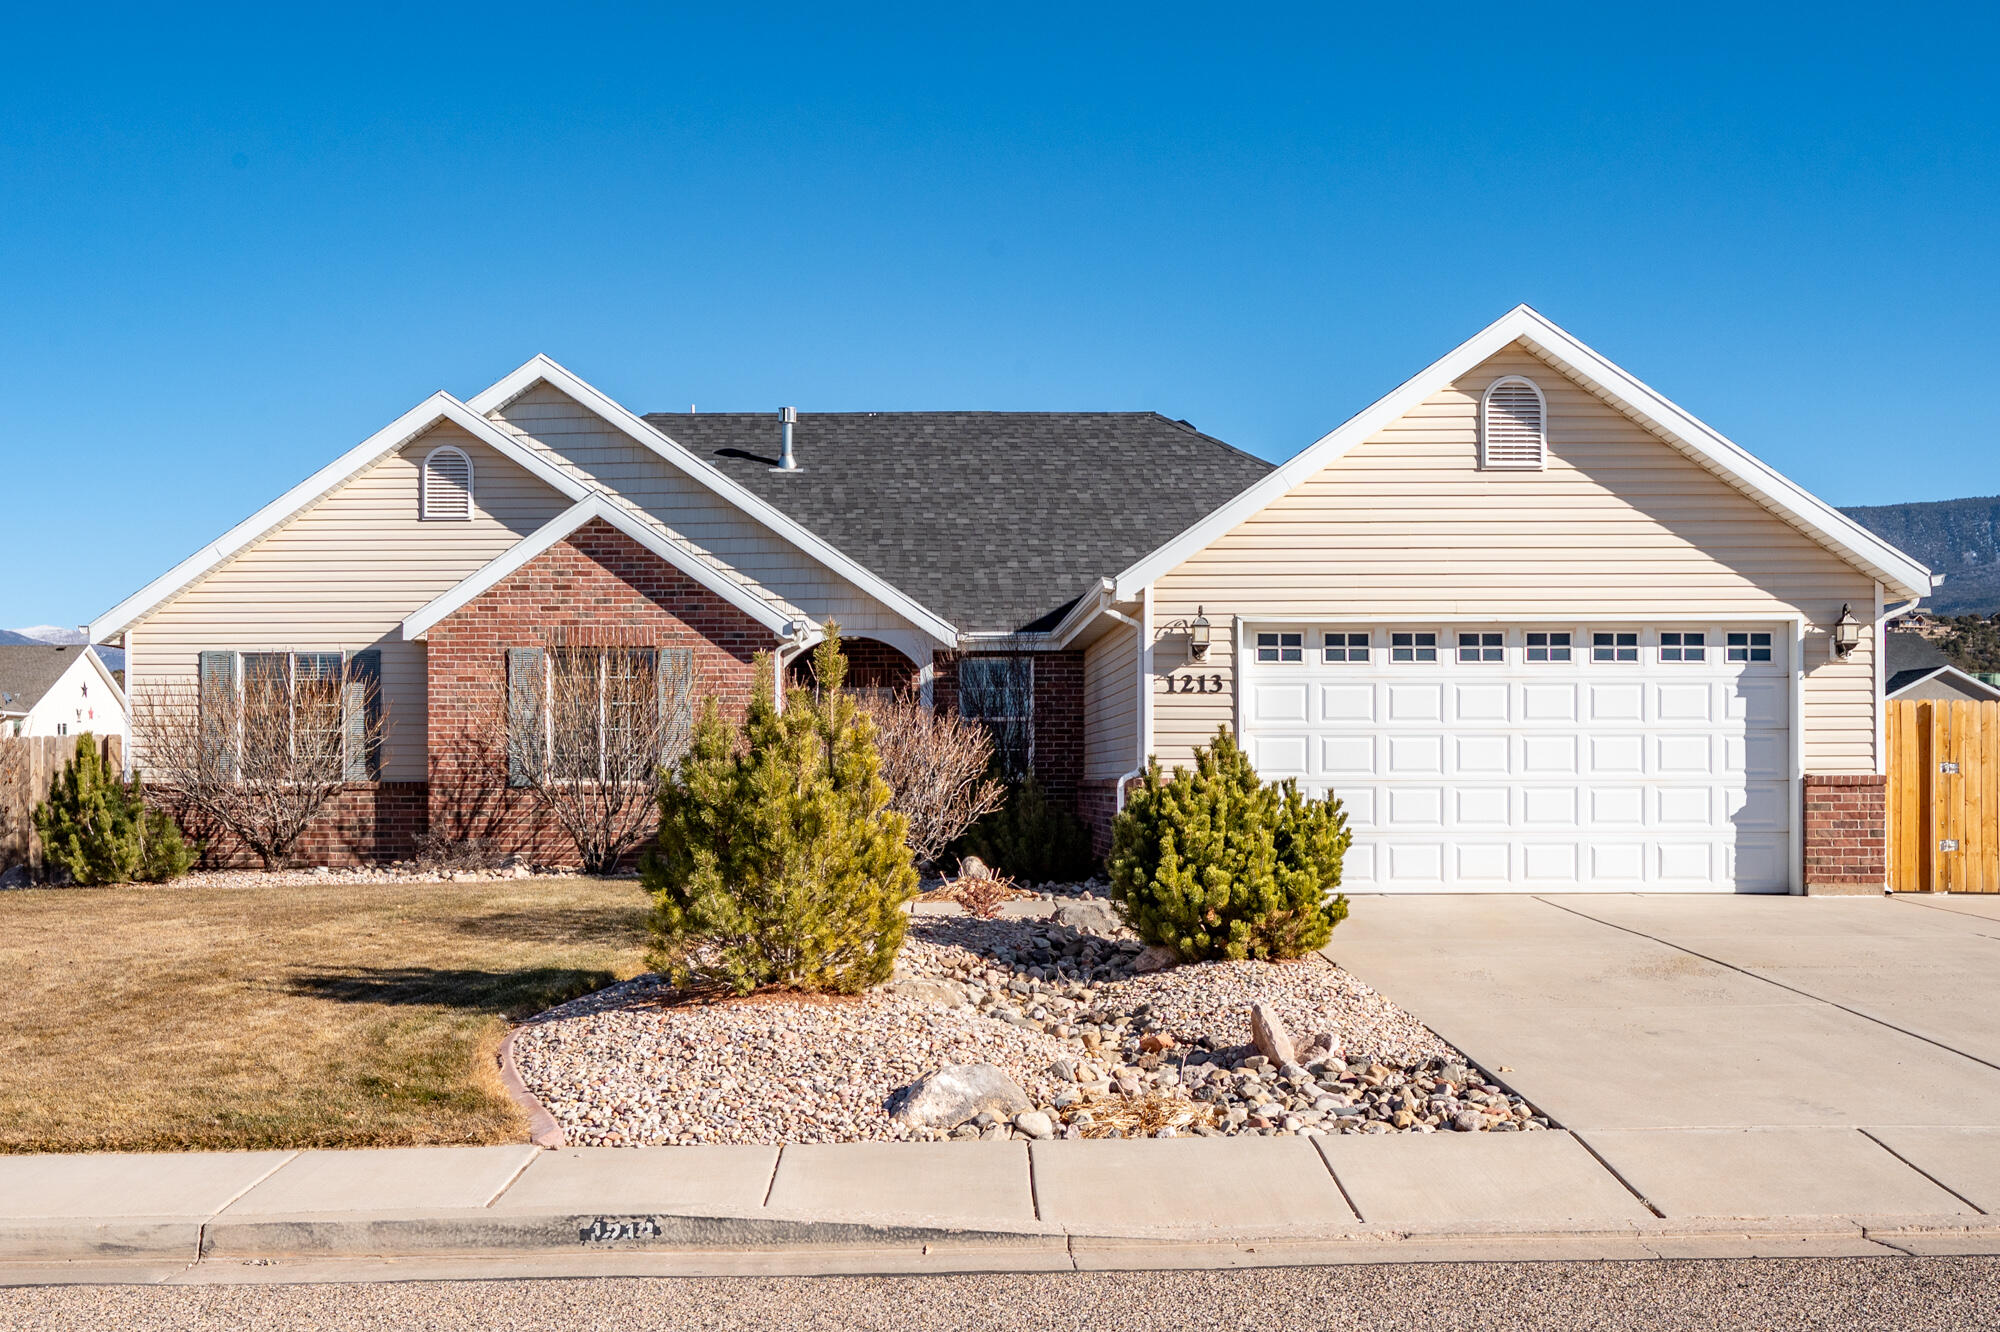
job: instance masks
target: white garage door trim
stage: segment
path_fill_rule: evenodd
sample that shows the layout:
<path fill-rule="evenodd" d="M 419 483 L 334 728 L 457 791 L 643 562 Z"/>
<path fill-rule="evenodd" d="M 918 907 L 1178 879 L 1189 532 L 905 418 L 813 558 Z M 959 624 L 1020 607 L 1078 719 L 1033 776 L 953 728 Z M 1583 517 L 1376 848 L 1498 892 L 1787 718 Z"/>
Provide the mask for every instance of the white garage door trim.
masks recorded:
<path fill-rule="evenodd" d="M 1368 878 L 1369 852 L 1357 857 L 1355 891 L 1733 891 L 1739 852 L 1748 872 L 1765 856 L 1754 890 L 1798 892 L 1802 878 L 1803 616 L 1724 614 L 1634 620 L 1631 616 L 1574 615 L 1496 620 L 1491 616 L 1460 615 L 1396 621 L 1379 616 L 1325 616 L 1289 621 L 1235 619 L 1237 731 L 1272 778 L 1300 771 L 1307 786 L 1342 790 L 1320 743 L 1345 729 L 1324 719 L 1319 689 L 1297 720 L 1260 719 L 1257 689 L 1275 680 L 1371 682 L 1370 709 L 1352 730 L 1369 738 L 1365 781 L 1354 782 L 1357 825 L 1373 809 L 1362 788 L 1386 803 L 1390 787 L 1402 786 L 1412 807 L 1426 796 L 1456 803 L 1497 798 L 1479 782 L 1453 782 L 1458 758 L 1440 769 L 1436 783 L 1422 778 L 1400 784 L 1388 775 L 1387 686 L 1398 679 L 1460 684 L 1489 670 L 1510 683 L 1504 709 L 1486 728 L 1449 726 L 1443 719 L 1412 723 L 1442 738 L 1459 732 L 1511 736 L 1504 780 L 1510 803 L 1505 825 L 1488 824 L 1486 837 L 1460 837 L 1457 818 L 1440 815 L 1435 836 L 1416 832 L 1395 841 L 1403 866 L 1437 864 L 1436 878 L 1420 867 L 1397 885 Z M 1582 684 L 1621 672 L 1645 684 L 1645 710 L 1634 734 L 1648 747 L 1644 826 L 1627 825 L 1644 845 L 1645 864 L 1636 877 L 1611 882 L 1592 874 L 1588 861 L 1631 863 L 1631 842 L 1608 829 L 1594 839 L 1583 805 L 1632 796 L 1625 783 L 1592 783 L 1583 767 L 1574 788 L 1577 828 L 1557 834 L 1552 844 L 1535 843 L 1524 801 L 1561 804 L 1557 791 L 1536 790 L 1518 766 L 1538 729 L 1526 715 L 1521 685 L 1550 677 Z M 1692 795 L 1657 771 L 1655 753 L 1666 738 L 1708 734 L 1718 757 L 1728 745 L 1748 754 L 1764 737 L 1763 776 L 1735 787 L 1719 761 L 1705 784 L 1765 802 L 1770 841 L 1723 826 L 1742 811 L 1715 807 L 1709 821 L 1710 873 L 1689 872 L 1701 835 L 1681 839 L 1660 831 L 1668 820 L 1661 800 Z M 1737 679 L 1745 670 L 1783 688 L 1760 723 L 1723 710 L 1754 705 L 1754 696 L 1718 690 L 1707 724 L 1691 720 L 1691 733 L 1660 710 L 1661 686 L 1688 676 L 1715 684 Z M 1767 667 L 1730 669 L 1725 661 L 1726 633 L 1747 628 L 1770 630 L 1774 658 Z M 1365 665 L 1330 665 L 1322 660 L 1323 633 L 1372 629 L 1375 658 Z M 1571 630 L 1575 658 L 1568 667 L 1529 666 L 1523 656 L 1528 631 Z M 1640 662 L 1592 663 L 1589 633 L 1616 628 L 1640 635 Z M 1505 661 L 1495 664 L 1457 663 L 1457 633 L 1475 629 L 1503 634 Z M 1660 657 L 1660 633 L 1707 631 L 1708 659 L 1701 665 L 1668 664 Z M 1393 632 L 1435 632 L 1438 663 L 1393 663 L 1386 660 Z M 1304 661 L 1263 665 L 1256 661 L 1257 633 L 1299 632 Z M 1570 841 L 1578 866 L 1569 882 L 1556 882 L 1523 866 L 1531 852 L 1545 865 L 1564 863 L 1557 844 Z M 1579 719 L 1555 723 L 1582 747 L 1599 729 Z M 1264 740 L 1283 736 L 1282 754 L 1259 755 Z M 1454 871 L 1483 857 L 1486 878 Z M 1357 850 L 1378 835 L 1357 826 Z M 1683 874 L 1668 874 L 1667 858 L 1682 859 Z M 1389 845 L 1377 846 L 1387 879 Z M 1455 690 L 1445 690 L 1455 712 L 1462 705 Z M 1577 690 L 1580 708 L 1592 691 Z M 1300 742 L 1314 746 L 1309 759 Z"/>

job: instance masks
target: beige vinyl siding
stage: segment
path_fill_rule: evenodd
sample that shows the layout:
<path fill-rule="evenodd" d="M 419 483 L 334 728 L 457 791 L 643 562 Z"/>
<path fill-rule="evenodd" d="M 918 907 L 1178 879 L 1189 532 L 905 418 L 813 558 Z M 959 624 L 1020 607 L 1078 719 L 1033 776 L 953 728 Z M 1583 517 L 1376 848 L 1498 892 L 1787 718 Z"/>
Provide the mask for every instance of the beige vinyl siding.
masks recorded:
<path fill-rule="evenodd" d="M 615 491 L 704 549 L 815 618 L 836 620 L 850 635 L 912 630 L 907 621 L 821 564 L 566 395 L 548 384 L 538 384 L 499 410 L 498 422 L 554 456 L 553 460 L 579 478 Z M 810 476 L 800 476 L 800 484 L 811 484 Z"/>
<path fill-rule="evenodd" d="M 1083 692 L 1085 731 L 1084 780 L 1114 780 L 1138 766 L 1138 727 L 1137 658 L 1138 630 L 1121 625 L 1092 643 L 1085 653 Z"/>
<path fill-rule="evenodd" d="M 126 633 L 128 681 L 135 690 L 164 680 L 192 680 L 202 650 L 381 650 L 383 695 L 389 720 L 383 775 L 387 780 L 423 780 L 426 775 L 426 684 L 423 646 L 402 640 L 400 621 L 495 558 L 567 507 L 569 501 L 510 461 L 452 425 L 439 425 L 337 488 L 272 533 L 172 598 Z M 470 521 L 428 522 L 419 519 L 419 473 L 424 454 L 446 442 L 466 450 L 474 468 L 474 516 Z"/>
<path fill-rule="evenodd" d="M 1872 646 L 1867 642 L 1846 662 L 1830 661 L 1824 631 L 1846 602 L 1865 624 L 1874 615 L 1874 581 L 1517 343 L 1432 397 L 1159 580 L 1153 591 L 1156 624 L 1194 614 L 1199 604 L 1256 622 L 1338 615 L 1420 624 L 1428 617 L 1560 622 L 1567 616 L 1626 616 L 1635 624 L 1743 615 L 1804 616 L 1808 627 L 1803 698 L 1805 763 L 1807 772 L 1873 772 L 1876 766 Z M 1478 398 L 1493 380 L 1509 373 L 1531 378 L 1547 395 L 1549 456 L 1546 471 L 1480 471 L 1476 464 Z M 1234 714 L 1233 689 L 1219 694 L 1157 694 L 1154 747 L 1165 762 L 1182 762 Z M 1233 674 L 1233 645 L 1220 632 L 1205 669 Z M 1165 640 L 1155 652 L 1158 674 L 1186 666 Z"/>

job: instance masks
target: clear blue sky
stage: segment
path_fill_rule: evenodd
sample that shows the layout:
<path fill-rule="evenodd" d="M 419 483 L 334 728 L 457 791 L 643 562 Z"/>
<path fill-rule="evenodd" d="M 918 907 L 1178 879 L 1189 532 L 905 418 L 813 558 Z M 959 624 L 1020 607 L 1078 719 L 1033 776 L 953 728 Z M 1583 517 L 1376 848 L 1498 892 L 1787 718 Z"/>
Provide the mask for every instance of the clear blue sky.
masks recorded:
<path fill-rule="evenodd" d="M 752 18 L 486 5 L 452 15 L 370 10 L 37 7 L 11 14 L 0 92 L 1 626 L 92 617 L 433 390 L 468 395 L 539 349 L 637 409 L 1155 408 L 1273 459 L 1293 452 L 1517 302 L 1527 301 L 1835 504 L 2000 493 L 2000 98 L 1993 7 L 1469 9 L 1428 7 L 954 8 L 754 7 Z"/>

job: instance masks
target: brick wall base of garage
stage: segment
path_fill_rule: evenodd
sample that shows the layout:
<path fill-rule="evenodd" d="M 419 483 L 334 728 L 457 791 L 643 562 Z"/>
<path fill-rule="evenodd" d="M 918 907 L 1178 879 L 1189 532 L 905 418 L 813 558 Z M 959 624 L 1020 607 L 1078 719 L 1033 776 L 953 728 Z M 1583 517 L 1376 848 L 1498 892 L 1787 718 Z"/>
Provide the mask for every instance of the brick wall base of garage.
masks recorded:
<path fill-rule="evenodd" d="M 1808 894 L 1868 894 L 1882 892 L 1886 883 L 1886 777 L 1871 775 L 1808 775 L 1804 779 L 1804 875 Z"/>
<path fill-rule="evenodd" d="M 1112 826 L 1117 810 L 1117 793 L 1118 781 L 1114 780 L 1086 780 L 1079 783 L 1077 791 L 1077 813 L 1091 833 L 1092 853 L 1100 859 L 1106 857 L 1110 851 Z"/>

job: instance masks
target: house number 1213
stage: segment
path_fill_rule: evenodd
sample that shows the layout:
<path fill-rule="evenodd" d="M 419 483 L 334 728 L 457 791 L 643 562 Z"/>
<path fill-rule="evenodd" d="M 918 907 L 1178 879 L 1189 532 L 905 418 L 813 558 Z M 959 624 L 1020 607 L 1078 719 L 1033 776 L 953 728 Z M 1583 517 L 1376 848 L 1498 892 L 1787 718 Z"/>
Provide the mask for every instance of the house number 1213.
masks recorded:
<path fill-rule="evenodd" d="M 1182 694 L 1195 693 L 1208 694 L 1225 692 L 1225 679 L 1220 673 L 1204 674 L 1188 674 L 1162 676 L 1165 692 Z"/>

